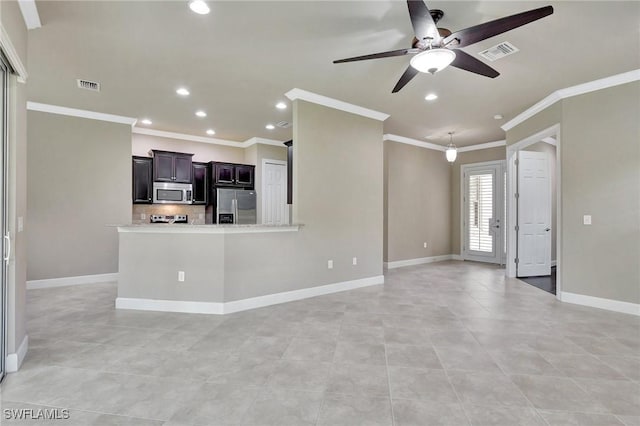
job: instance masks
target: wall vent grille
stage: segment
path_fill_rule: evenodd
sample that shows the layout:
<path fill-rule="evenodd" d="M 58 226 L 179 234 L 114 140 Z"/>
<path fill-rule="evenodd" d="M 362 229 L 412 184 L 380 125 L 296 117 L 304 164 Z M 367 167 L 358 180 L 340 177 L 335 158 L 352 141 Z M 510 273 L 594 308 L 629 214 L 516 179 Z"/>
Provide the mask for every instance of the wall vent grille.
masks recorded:
<path fill-rule="evenodd" d="M 488 60 L 492 62 L 510 55 L 519 51 L 519 49 L 512 44 L 508 42 L 503 42 L 499 44 L 483 51 L 478 54 Z"/>
<path fill-rule="evenodd" d="M 282 128 L 287 128 L 291 127 L 291 123 L 290 123 L 286 121 L 281 121 L 277 123 L 276 122 L 276 126 Z"/>
<path fill-rule="evenodd" d="M 77 79 L 77 84 L 78 88 L 92 91 L 99 92 L 100 90 L 100 84 L 101 83 L 82 79 Z"/>

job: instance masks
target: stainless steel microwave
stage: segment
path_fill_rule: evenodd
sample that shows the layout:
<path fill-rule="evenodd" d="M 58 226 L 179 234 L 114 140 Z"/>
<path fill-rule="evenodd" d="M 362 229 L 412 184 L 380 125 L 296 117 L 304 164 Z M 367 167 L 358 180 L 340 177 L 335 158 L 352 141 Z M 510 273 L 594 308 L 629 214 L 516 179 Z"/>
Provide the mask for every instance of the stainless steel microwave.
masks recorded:
<path fill-rule="evenodd" d="M 192 184 L 171 183 L 159 182 L 153 182 L 153 203 L 170 204 L 192 204 Z"/>

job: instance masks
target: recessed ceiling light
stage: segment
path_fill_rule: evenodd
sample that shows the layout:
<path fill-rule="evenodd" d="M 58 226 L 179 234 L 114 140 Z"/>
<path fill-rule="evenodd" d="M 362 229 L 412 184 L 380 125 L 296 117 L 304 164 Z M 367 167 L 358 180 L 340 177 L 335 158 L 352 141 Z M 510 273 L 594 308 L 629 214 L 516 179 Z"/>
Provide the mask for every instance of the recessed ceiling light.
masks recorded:
<path fill-rule="evenodd" d="M 190 9 L 194 12 L 198 14 L 202 14 L 202 15 L 210 13 L 210 9 L 206 2 L 202 0 L 191 0 L 188 4 Z"/>
<path fill-rule="evenodd" d="M 286 109 L 287 107 L 286 103 L 282 102 L 280 102 L 276 104 L 276 108 L 281 109 Z"/>
<path fill-rule="evenodd" d="M 187 96 L 190 94 L 189 90 L 183 87 L 179 88 L 176 91 L 177 94 L 183 96 Z"/>
<path fill-rule="evenodd" d="M 207 116 L 206 112 L 202 111 L 203 110 L 199 110 L 194 114 L 197 116 L 201 118 L 203 118 Z"/>
<path fill-rule="evenodd" d="M 275 129 L 275 126 L 272 124 L 267 124 L 265 127 L 266 129 L 271 130 Z"/>
<path fill-rule="evenodd" d="M 503 119 L 503 115 L 501 114 L 497 114 L 492 117 L 496 120 L 500 120 Z"/>
<path fill-rule="evenodd" d="M 433 93 L 430 93 L 425 96 L 425 100 L 430 101 L 436 100 L 438 97 L 437 95 Z"/>
<path fill-rule="evenodd" d="M 215 135 L 215 131 L 213 129 L 209 129 L 205 132 L 209 135 Z"/>
<path fill-rule="evenodd" d="M 153 122 L 149 119 L 143 119 L 142 118 L 141 123 L 147 125 L 151 125 L 152 123 Z"/>

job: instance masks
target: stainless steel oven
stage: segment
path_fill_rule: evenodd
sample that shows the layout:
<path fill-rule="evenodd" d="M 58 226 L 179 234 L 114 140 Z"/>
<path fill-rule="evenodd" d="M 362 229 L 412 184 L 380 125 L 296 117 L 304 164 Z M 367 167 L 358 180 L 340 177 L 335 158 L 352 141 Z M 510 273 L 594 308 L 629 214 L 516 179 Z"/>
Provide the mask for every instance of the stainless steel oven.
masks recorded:
<path fill-rule="evenodd" d="M 153 182 L 153 203 L 168 204 L 192 204 L 192 184 L 169 183 L 161 182 Z"/>

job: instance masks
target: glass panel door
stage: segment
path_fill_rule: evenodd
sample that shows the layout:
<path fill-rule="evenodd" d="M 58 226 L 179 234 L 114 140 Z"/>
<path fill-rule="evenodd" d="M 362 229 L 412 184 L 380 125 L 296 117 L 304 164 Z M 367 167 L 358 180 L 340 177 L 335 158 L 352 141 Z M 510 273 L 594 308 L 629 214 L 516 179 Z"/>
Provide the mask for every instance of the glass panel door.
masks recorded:
<path fill-rule="evenodd" d="M 8 131 L 7 127 L 8 119 L 8 80 L 10 70 L 3 55 L 0 54 L 0 163 L 2 166 L 2 171 L 0 174 L 0 225 L 2 232 L 2 262 L 0 286 L 0 382 L 4 376 L 6 371 L 5 361 L 7 354 L 7 286 L 8 266 L 10 254 L 11 244 L 8 231 L 8 203 L 7 199 L 8 189 L 7 185 L 8 179 Z"/>
<path fill-rule="evenodd" d="M 500 161 L 475 165 L 464 165 L 462 169 L 464 190 L 463 195 L 463 208 L 462 212 L 463 230 L 463 259 L 468 260 L 482 261 L 493 263 L 502 263 L 504 240 L 503 236 L 504 198 L 503 194 L 504 178 L 503 165 Z"/>

